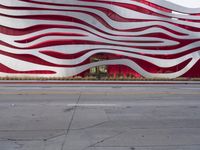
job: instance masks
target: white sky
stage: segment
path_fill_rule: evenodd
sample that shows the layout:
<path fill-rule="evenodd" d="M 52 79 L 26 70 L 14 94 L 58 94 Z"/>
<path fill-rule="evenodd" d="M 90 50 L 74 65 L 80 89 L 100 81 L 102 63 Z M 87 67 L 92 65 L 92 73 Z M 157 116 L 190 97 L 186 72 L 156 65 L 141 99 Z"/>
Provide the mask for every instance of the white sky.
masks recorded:
<path fill-rule="evenodd" d="M 200 8 L 200 0 L 167 0 L 169 1 L 183 6 L 193 8 Z"/>

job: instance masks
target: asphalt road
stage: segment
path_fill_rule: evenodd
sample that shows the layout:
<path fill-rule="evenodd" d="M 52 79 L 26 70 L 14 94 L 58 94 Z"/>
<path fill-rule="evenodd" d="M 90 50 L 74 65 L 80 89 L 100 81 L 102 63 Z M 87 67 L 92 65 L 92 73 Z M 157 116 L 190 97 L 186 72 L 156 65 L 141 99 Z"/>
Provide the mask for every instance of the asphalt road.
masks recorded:
<path fill-rule="evenodd" d="M 74 86 L 66 85 L 51 85 L 1 84 L 0 87 L 0 150 L 200 150 L 200 84 L 186 84 L 158 85 L 152 84 L 144 85 L 140 84 L 126 85 L 103 85 L 99 86 L 89 85 L 78 85 Z"/>

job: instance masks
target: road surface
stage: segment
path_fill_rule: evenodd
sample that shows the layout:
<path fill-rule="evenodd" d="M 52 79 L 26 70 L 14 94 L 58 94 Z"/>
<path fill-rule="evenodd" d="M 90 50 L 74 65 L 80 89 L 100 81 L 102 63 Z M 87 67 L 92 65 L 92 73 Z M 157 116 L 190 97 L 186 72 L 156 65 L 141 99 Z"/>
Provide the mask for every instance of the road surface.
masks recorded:
<path fill-rule="evenodd" d="M 0 84 L 0 150 L 200 150 L 200 84 L 172 84 L 160 85 L 152 84 L 144 85 L 140 84 L 126 85 L 117 85 L 113 84 L 96 86 L 96 85 L 64 85 L 56 84 L 35 84 L 31 85 L 23 84 Z"/>

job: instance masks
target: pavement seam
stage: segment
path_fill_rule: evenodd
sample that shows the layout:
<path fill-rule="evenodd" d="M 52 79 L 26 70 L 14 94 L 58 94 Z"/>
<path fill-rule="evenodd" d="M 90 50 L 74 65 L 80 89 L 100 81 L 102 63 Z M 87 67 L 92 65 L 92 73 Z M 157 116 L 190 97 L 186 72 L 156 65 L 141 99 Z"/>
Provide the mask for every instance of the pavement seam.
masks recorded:
<path fill-rule="evenodd" d="M 75 106 L 74 107 L 74 108 L 71 119 L 70 118 L 70 122 L 68 126 L 64 135 L 65 135 L 64 138 L 63 142 L 61 146 L 61 150 L 64 150 L 64 146 L 67 140 L 67 137 L 70 131 L 71 126 L 74 119 L 75 114 L 78 107 L 78 105 L 80 101 L 81 95 L 82 94 L 81 91 Z"/>
<path fill-rule="evenodd" d="M 148 127 L 144 128 L 146 127 L 142 128 L 141 127 L 135 128 L 129 127 L 130 130 L 139 130 L 154 129 L 158 130 L 163 129 L 199 129 L 200 127 L 166 127 L 164 128 L 160 127 L 150 128 L 152 127 L 146 128 Z M 36 132 L 47 131 L 62 131 L 67 129 L 60 129 L 56 130 L 52 129 L 53 130 L 0 130 L 0 134 L 2 132 L 31 132 L 38 131 Z M 71 128 L 68 130 L 72 131 L 83 130 L 90 128 L 94 128 L 102 125 L 106 123 L 107 122 L 109 121 L 105 121 L 105 122 L 100 123 L 90 126 L 83 128 Z M 57 136 L 49 137 L 51 138 L 46 138 L 46 140 L 49 140 L 54 138 L 57 137 L 64 135 L 65 134 L 58 134 Z M 5 139 L 8 140 L 17 140 L 15 139 Z M 0 142 L 3 139 L 5 138 L 0 138 Z"/>
<path fill-rule="evenodd" d="M 91 146 L 91 148 L 128 148 L 132 147 L 139 148 L 146 148 L 153 147 L 157 148 L 162 147 L 178 147 L 176 146 L 181 147 L 185 147 L 194 146 L 198 146 L 199 148 L 200 144 L 187 144 L 189 145 L 181 144 L 182 145 L 179 144 L 177 145 L 151 145 L 137 146 L 138 145 L 132 146 Z"/>

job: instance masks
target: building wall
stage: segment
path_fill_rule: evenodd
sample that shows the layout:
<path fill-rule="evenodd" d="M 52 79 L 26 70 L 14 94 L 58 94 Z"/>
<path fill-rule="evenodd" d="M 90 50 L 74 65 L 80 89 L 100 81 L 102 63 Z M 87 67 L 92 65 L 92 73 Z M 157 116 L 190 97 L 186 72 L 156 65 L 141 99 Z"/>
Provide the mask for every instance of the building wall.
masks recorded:
<path fill-rule="evenodd" d="M 109 74 L 116 74 L 120 67 L 120 73 L 125 74 L 132 74 L 137 77 L 142 76 L 148 78 L 165 78 L 188 77 L 200 77 L 200 9 L 186 8 L 168 2 L 164 0 L 81 0 L 64 0 L 60 1 L 56 0 L 0 0 L 1 5 L 0 10 L 1 15 L 0 18 L 0 76 L 27 76 L 54 77 L 73 76 L 81 74 L 92 67 L 103 65 L 109 65 Z M 101 55 L 106 55 L 106 59 L 96 62 L 90 62 L 90 58 Z"/>

